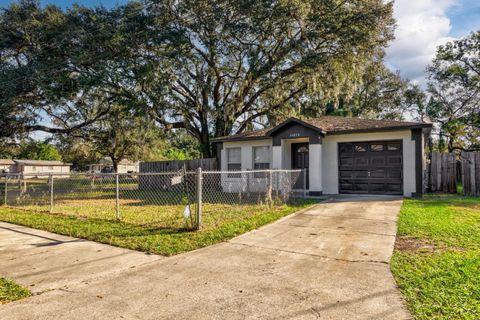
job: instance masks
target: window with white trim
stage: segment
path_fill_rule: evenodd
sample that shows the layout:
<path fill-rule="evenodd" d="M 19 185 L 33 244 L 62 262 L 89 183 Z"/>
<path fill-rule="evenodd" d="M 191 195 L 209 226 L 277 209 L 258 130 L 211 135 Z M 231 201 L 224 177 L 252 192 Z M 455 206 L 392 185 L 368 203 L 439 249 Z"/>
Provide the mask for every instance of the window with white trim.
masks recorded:
<path fill-rule="evenodd" d="M 253 169 L 256 170 L 266 170 L 270 169 L 270 147 L 268 146 L 260 146 L 256 147 L 253 147 Z M 254 173 L 254 178 L 262 178 L 266 177 L 265 173 L 257 173 L 258 172 Z"/>
<path fill-rule="evenodd" d="M 227 171 L 241 171 L 241 148 L 227 148 L 226 150 L 227 166 Z M 228 174 L 228 177 L 240 177 L 240 174 Z"/>

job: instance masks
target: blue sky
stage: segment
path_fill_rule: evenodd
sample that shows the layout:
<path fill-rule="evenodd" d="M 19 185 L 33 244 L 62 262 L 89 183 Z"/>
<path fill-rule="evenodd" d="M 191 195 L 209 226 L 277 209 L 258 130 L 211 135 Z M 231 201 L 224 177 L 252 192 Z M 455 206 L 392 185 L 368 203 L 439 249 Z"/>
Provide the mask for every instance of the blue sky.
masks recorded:
<path fill-rule="evenodd" d="M 386 62 L 391 69 L 400 71 L 402 76 L 425 86 L 425 69 L 434 57 L 437 46 L 449 41 L 463 37 L 475 30 L 480 30 L 480 0 L 396 0 L 394 6 L 394 15 L 397 20 L 396 38 L 387 50 Z M 75 1 L 65 0 L 40 0 L 43 5 L 50 3 L 58 5 L 64 8 L 76 3 L 91 6 L 102 5 L 109 7 L 128 2 L 128 0 L 79 0 Z M 0 7 L 5 7 L 16 0 L 0 0 Z"/>

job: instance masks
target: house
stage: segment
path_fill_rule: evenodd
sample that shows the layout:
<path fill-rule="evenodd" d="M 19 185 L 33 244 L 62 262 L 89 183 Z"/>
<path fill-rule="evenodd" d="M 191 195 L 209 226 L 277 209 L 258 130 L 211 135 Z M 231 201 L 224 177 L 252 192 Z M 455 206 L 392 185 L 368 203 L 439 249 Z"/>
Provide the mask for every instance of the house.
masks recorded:
<path fill-rule="evenodd" d="M 60 161 L 34 160 L 13 160 L 15 164 L 12 167 L 11 172 L 21 174 L 25 179 L 30 178 L 42 178 L 47 177 L 51 174 L 65 174 L 67 177 L 70 172 L 70 168 L 71 164 Z"/>
<path fill-rule="evenodd" d="M 7 173 L 12 171 L 12 167 L 16 164 L 15 163 L 13 160 L 8 159 L 0 159 L 0 173 Z"/>
<path fill-rule="evenodd" d="M 355 118 L 326 116 L 315 119 L 305 120 L 290 118 L 275 127 L 213 139 L 217 146 L 217 156 L 222 171 L 262 169 L 300 169 L 305 171 L 305 179 L 301 176 L 292 189 L 306 189 L 310 195 L 335 194 L 382 194 L 412 196 L 420 196 L 423 192 L 423 178 L 425 166 L 424 144 L 431 130 L 431 124 L 388 120 L 370 120 Z M 240 174 L 236 175 L 231 174 L 222 178 L 224 187 L 226 183 L 241 179 Z"/>
<path fill-rule="evenodd" d="M 112 159 L 108 158 L 102 158 L 98 163 L 89 165 L 88 168 L 88 172 L 93 173 L 109 173 L 114 172 Z M 136 161 L 136 162 L 126 159 L 124 159 L 119 162 L 117 169 L 118 173 L 135 173 L 139 172 L 139 166 L 140 162 Z"/>

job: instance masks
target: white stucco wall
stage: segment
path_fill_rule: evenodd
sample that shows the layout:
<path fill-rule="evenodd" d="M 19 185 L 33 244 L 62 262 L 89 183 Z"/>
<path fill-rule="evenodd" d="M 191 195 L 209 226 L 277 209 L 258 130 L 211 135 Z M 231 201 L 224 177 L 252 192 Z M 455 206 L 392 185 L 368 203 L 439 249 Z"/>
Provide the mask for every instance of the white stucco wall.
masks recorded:
<path fill-rule="evenodd" d="M 253 170 L 253 147 L 262 146 L 270 146 L 270 168 L 277 169 L 273 167 L 273 162 L 278 164 L 278 159 L 273 161 L 273 155 L 274 151 L 272 147 L 272 143 L 271 139 L 266 139 L 264 140 L 259 140 L 228 142 L 224 142 L 221 152 L 221 171 L 228 171 L 227 160 L 227 148 L 241 148 L 241 171 Z M 225 192 L 246 192 L 248 191 L 253 192 L 258 192 L 265 191 L 267 184 L 267 178 L 256 178 L 250 173 L 247 178 L 247 173 L 241 173 L 239 177 L 230 177 L 226 174 L 222 174 L 221 183 Z M 247 191 L 247 181 L 249 185 Z"/>
<path fill-rule="evenodd" d="M 323 194 L 338 194 L 338 143 L 347 142 L 353 142 L 395 140 L 403 140 L 403 179 L 404 196 L 410 197 L 415 191 L 415 142 L 411 138 L 411 130 L 402 130 L 400 131 L 389 131 L 373 133 L 364 133 L 326 136 L 323 140 L 323 159 L 322 163 L 323 179 Z"/>
<path fill-rule="evenodd" d="M 310 144 L 309 147 L 309 191 L 323 192 L 323 182 L 322 175 L 323 167 L 322 169 L 323 155 L 322 157 L 323 146 L 320 144 Z"/>
<path fill-rule="evenodd" d="M 4 164 L 0 165 L 0 173 L 7 172 L 11 172 L 13 171 L 12 167 L 14 166 L 12 165 L 7 164 L 3 165 Z"/>
<path fill-rule="evenodd" d="M 272 147 L 272 142 L 270 138 L 265 140 L 238 141 L 232 142 L 224 142 L 223 147 L 221 151 L 221 171 L 227 171 L 227 165 L 226 150 L 229 148 L 241 148 L 241 157 L 242 171 L 249 170 L 253 170 L 253 146 L 269 146 L 271 155 L 270 156 L 270 164 L 273 170 L 272 163 L 273 152 Z"/>
<path fill-rule="evenodd" d="M 54 166 L 36 165 L 38 166 L 28 165 L 21 165 L 21 166 L 17 172 L 21 173 L 25 175 L 25 178 L 44 177 L 48 177 L 48 174 L 52 173 L 53 174 L 66 174 L 70 173 L 70 166 L 52 165 Z"/>

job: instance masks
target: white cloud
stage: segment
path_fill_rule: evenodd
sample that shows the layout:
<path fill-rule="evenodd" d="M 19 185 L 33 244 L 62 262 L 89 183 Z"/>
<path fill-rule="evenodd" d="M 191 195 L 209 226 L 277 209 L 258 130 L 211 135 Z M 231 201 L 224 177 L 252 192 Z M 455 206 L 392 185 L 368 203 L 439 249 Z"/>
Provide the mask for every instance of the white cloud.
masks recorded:
<path fill-rule="evenodd" d="M 387 50 L 387 55 L 386 60 L 389 67 L 394 70 L 400 70 L 402 76 L 421 84 L 425 84 L 425 68 L 434 58 L 437 46 L 454 39 L 448 36 L 452 27 L 446 12 L 449 8 L 457 4 L 457 0 L 396 0 L 394 6 L 394 16 L 397 21 L 397 27 L 395 33 L 396 38 Z"/>

